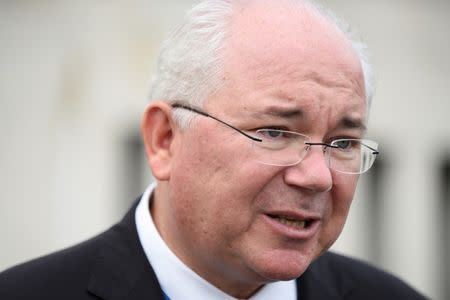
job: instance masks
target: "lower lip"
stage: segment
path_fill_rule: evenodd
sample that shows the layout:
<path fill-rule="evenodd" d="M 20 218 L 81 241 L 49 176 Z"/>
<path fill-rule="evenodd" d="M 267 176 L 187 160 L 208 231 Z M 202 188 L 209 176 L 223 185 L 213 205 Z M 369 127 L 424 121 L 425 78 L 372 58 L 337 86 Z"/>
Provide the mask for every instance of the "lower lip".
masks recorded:
<path fill-rule="evenodd" d="M 278 234 L 294 239 L 309 239 L 316 235 L 319 229 L 320 223 L 318 220 L 312 221 L 307 227 L 303 228 L 286 225 L 281 223 L 275 219 L 267 215 L 263 215 L 265 220 L 274 231 Z"/>

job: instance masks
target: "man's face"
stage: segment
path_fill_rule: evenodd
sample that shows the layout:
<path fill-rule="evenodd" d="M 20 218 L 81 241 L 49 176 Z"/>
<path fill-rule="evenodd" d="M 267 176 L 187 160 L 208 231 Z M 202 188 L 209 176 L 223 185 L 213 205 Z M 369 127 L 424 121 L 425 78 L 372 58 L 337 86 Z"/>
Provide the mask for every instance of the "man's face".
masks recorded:
<path fill-rule="evenodd" d="M 162 234 L 174 252 L 196 272 L 223 290 L 244 296 L 265 282 L 296 278 L 304 272 L 311 262 L 327 249 L 338 237 L 346 219 L 358 179 L 356 175 L 340 174 L 328 168 L 321 147 L 312 147 L 301 163 L 288 167 L 269 166 L 259 163 L 252 154 L 252 141 L 211 118 L 199 116 L 193 121 L 193 127 L 180 133 L 173 146 L 172 170 L 168 184 L 168 204 L 171 218 L 163 221 L 166 228 Z M 227 44 L 224 78 L 225 86 L 215 94 L 208 97 L 203 110 L 245 131 L 251 131 L 262 128 L 275 128 L 298 132 L 310 136 L 313 142 L 327 142 L 341 138 L 362 138 L 363 128 L 353 125 L 366 122 L 364 92 L 359 61 L 350 46 L 337 31 L 316 17 L 301 21 L 287 21 L 281 17 L 292 13 L 269 13 L 253 10 L 255 16 L 234 18 L 232 30 L 233 34 Z M 300 226 L 306 220 L 305 227 Z"/>

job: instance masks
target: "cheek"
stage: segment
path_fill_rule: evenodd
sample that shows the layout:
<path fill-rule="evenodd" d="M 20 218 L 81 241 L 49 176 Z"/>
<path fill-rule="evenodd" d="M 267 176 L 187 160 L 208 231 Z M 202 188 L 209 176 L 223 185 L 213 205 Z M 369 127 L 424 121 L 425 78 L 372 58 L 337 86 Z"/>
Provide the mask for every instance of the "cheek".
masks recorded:
<path fill-rule="evenodd" d="M 261 166 L 252 154 L 252 145 L 249 139 L 225 127 L 221 123 L 216 126 L 207 127 L 202 130 L 199 128 L 192 129 L 193 133 L 187 134 L 180 145 L 179 150 L 175 159 L 172 173 L 186 190 L 188 187 L 191 191 L 208 195 L 215 198 L 228 198 L 232 196 L 238 197 L 247 190 L 255 189 L 251 186 L 257 186 L 259 181 L 263 181 L 260 175 Z M 177 188 L 181 185 L 173 185 Z"/>
<path fill-rule="evenodd" d="M 216 129 L 220 134 L 211 135 L 212 130 L 203 132 L 197 131 L 190 137 L 186 136 L 183 142 L 183 148 L 178 148 L 177 156 L 173 163 L 173 171 L 170 179 L 171 185 L 174 213 L 180 221 L 179 226 L 184 226 L 191 231 L 205 235 L 209 235 L 216 230 L 228 235 L 237 234 L 245 229 L 247 225 L 251 220 L 253 201 L 261 187 L 270 175 L 261 174 L 261 165 L 254 160 L 251 154 L 251 143 L 244 137 L 226 131 L 227 129 Z"/>
<path fill-rule="evenodd" d="M 332 192 L 333 210 L 333 214 L 344 222 L 348 214 L 355 192 L 359 176 L 357 175 L 333 174 L 333 183 L 334 181 Z"/>
<path fill-rule="evenodd" d="M 343 228 L 348 215 L 355 191 L 358 178 L 357 176 L 339 175 L 339 178 L 336 178 L 335 183 L 332 190 L 330 210 L 328 216 L 321 239 L 321 244 L 323 244 L 325 248 L 329 248 L 339 236 Z"/>

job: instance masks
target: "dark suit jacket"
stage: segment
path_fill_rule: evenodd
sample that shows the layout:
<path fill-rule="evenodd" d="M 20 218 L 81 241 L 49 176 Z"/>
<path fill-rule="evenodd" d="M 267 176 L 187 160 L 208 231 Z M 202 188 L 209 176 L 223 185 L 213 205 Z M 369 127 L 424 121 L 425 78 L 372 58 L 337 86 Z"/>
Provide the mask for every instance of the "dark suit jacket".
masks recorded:
<path fill-rule="evenodd" d="M 128 299 L 163 300 L 163 295 L 155 274 L 147 259 L 139 241 L 134 219 L 136 204 L 120 223 L 98 236 L 75 246 L 12 268 L 0 273 L 0 300 L 40 299 L 51 300 L 75 300 L 100 299 L 111 300 Z M 401 299 L 424 299 L 422 296 L 398 279 L 366 264 L 328 251 L 315 261 L 297 281 L 298 294 L 302 300 L 339 299 L 362 299 L 366 300 Z"/>

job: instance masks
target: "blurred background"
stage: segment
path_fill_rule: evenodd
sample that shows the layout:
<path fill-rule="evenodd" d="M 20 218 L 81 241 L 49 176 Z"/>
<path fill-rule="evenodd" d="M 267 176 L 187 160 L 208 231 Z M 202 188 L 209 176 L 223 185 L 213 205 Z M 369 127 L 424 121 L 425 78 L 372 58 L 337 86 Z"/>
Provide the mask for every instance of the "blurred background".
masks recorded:
<path fill-rule="evenodd" d="M 151 179 L 145 160 L 139 133 L 139 122 L 147 101 L 148 84 L 164 34 L 182 18 L 183 11 L 192 5 L 192 0 L 69 1 L 65 0 L 0 0 L 0 209 L 0 270 L 29 259 L 73 244 L 103 231 L 121 218 L 135 198 L 139 196 Z M 381 144 L 381 154 L 375 168 L 362 177 L 344 233 L 333 248 L 337 251 L 367 260 L 399 276 L 433 299 L 450 299 L 450 100 L 450 2 L 445 0 L 401 0 L 393 1 L 329 0 L 321 1 L 350 23 L 368 45 L 376 72 L 377 87 L 371 113 L 369 136 Z"/>

